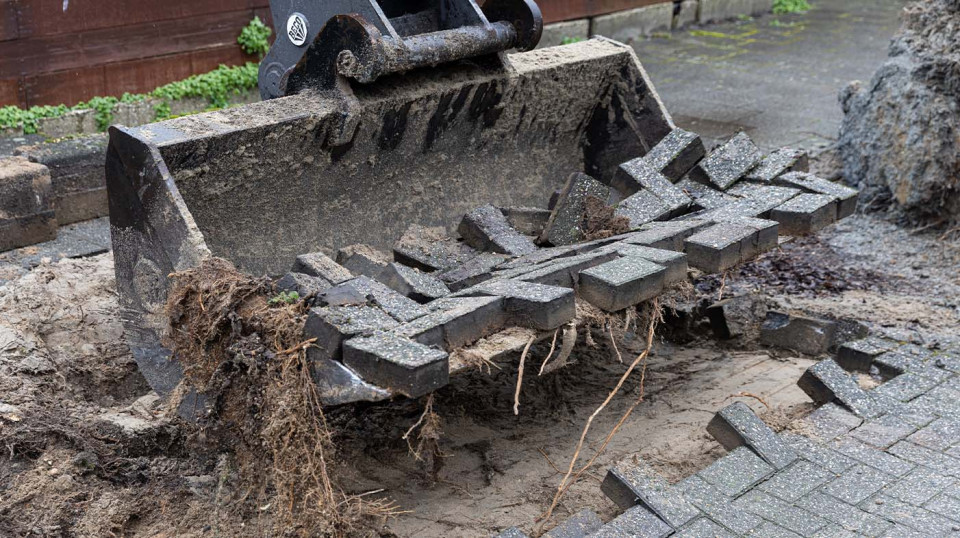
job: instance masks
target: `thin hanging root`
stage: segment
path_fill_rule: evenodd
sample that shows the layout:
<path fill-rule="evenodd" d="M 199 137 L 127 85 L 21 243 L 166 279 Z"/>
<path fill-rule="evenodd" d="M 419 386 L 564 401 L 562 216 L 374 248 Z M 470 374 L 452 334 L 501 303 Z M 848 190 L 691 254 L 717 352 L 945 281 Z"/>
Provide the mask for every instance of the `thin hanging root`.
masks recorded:
<path fill-rule="evenodd" d="M 520 360 L 518 371 L 518 378 L 515 392 L 514 413 L 515 415 L 519 415 L 519 400 L 521 389 L 526 358 L 530 348 L 536 338 L 535 336 L 531 336 L 523 350 Z"/>
<path fill-rule="evenodd" d="M 742 392 L 732 395 L 727 398 L 740 397 L 747 397 L 755 399 L 765 406 L 768 409 L 770 409 L 770 406 L 765 399 L 758 395 L 748 392 Z"/>
<path fill-rule="evenodd" d="M 557 329 L 554 334 L 552 340 L 550 349 L 547 356 L 543 362 L 539 371 L 538 376 L 543 376 L 544 369 L 551 358 L 554 352 L 557 339 L 559 331 L 559 329 Z"/>
<path fill-rule="evenodd" d="M 613 348 L 616 353 L 619 363 L 623 365 L 623 359 L 621 354 L 616 343 L 616 339 L 614 336 L 612 323 L 607 325 L 611 344 Z"/>
<path fill-rule="evenodd" d="M 419 418 L 407 431 L 401 438 L 407 442 L 409 450 L 416 460 L 420 462 L 423 442 L 423 435 L 419 436 L 421 440 L 416 449 L 412 445 L 410 438 L 415 429 L 421 426 L 426 422 L 433 418 L 434 413 L 433 409 L 434 397 L 434 393 L 431 393 L 428 397 L 423 412 Z"/>
<path fill-rule="evenodd" d="M 553 362 L 549 364 L 549 368 L 546 368 L 546 363 L 541 369 L 540 375 L 547 373 L 553 372 L 567 364 L 567 360 L 571 354 L 576 344 L 577 338 L 577 326 L 575 322 L 571 322 L 564 328 L 562 344 L 558 357 Z"/>
<path fill-rule="evenodd" d="M 558 486 L 557 491 L 549 508 L 540 520 L 537 530 L 537 535 L 542 533 L 543 528 L 552 516 L 553 512 L 565 493 L 595 461 L 622 426 L 638 404 L 643 401 L 646 366 L 646 360 L 652 348 L 656 325 L 661 318 L 659 299 L 654 299 L 652 306 L 652 312 L 647 332 L 646 347 L 631 364 L 621 377 L 617 384 L 607 397 L 588 419 L 581 434 L 565 475 Z M 595 418 L 599 415 L 620 391 L 626 381 L 640 363 L 643 363 L 641 378 L 640 396 L 621 418 L 588 463 L 574 473 L 574 470 L 589 431 Z"/>

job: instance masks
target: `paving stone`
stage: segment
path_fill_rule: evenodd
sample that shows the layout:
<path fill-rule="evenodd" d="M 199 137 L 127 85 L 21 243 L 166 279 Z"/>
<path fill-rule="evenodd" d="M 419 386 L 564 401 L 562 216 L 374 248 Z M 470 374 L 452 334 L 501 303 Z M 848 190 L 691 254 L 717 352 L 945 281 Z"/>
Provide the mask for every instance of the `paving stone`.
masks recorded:
<path fill-rule="evenodd" d="M 800 538 L 800 535 L 784 528 L 769 521 L 764 521 L 762 525 L 745 536 L 753 538 Z"/>
<path fill-rule="evenodd" d="M 755 230 L 757 234 L 744 239 L 741 243 L 741 262 L 747 262 L 756 258 L 761 254 L 779 247 L 779 223 L 770 220 L 747 217 L 742 217 L 728 221 L 731 223 Z"/>
<path fill-rule="evenodd" d="M 808 173 L 798 172 L 792 172 L 776 178 L 775 183 L 787 186 L 801 188 L 812 193 L 833 196 L 837 201 L 838 214 L 837 220 L 852 216 L 856 211 L 859 195 L 859 191 L 841 184 L 824 179 Z"/>
<path fill-rule="evenodd" d="M 664 285 L 669 286 L 687 280 L 687 273 L 688 267 L 686 255 L 680 252 L 624 243 L 617 243 L 607 247 L 623 257 L 636 257 L 644 259 L 665 267 L 667 270 L 664 279 Z"/>
<path fill-rule="evenodd" d="M 443 227 L 426 227 L 412 224 L 394 246 L 393 252 L 395 260 L 407 266 L 414 267 L 426 272 L 441 271 L 455 267 L 477 256 L 479 252 L 471 247 L 450 237 Z"/>
<path fill-rule="evenodd" d="M 625 510 L 638 504 L 644 506 L 673 528 L 681 527 L 700 515 L 699 511 L 683 498 L 682 494 L 670 486 L 667 482 L 645 463 L 634 459 L 621 462 L 609 469 L 601 485 L 602 492 L 621 508 Z"/>
<path fill-rule="evenodd" d="M 806 417 L 805 421 L 819 440 L 826 441 L 831 441 L 845 434 L 862 423 L 862 420 L 847 410 L 834 403 L 828 403 L 819 408 Z"/>
<path fill-rule="evenodd" d="M 688 173 L 697 163 L 705 157 L 706 151 L 701 138 L 697 134 L 679 129 L 674 129 L 651 149 L 643 158 L 652 168 L 661 173 L 671 182 L 676 183 Z"/>
<path fill-rule="evenodd" d="M 743 402 L 736 402 L 719 411 L 707 426 L 707 431 L 722 445 L 729 450 L 739 446 L 747 446 L 776 469 L 783 469 L 797 459 L 797 454 L 790 446 L 785 443 Z"/>
<path fill-rule="evenodd" d="M 735 536 L 718 524 L 707 518 L 698 518 L 673 535 L 672 536 L 676 538 L 733 538 Z"/>
<path fill-rule="evenodd" d="M 341 355 L 341 346 L 344 341 L 354 336 L 392 329 L 399 324 L 381 309 L 369 306 L 332 306 L 312 308 L 309 313 L 304 328 L 304 336 L 308 339 L 317 338 L 316 343 L 308 349 L 308 358 L 314 361 L 325 359 L 339 359 Z"/>
<path fill-rule="evenodd" d="M 551 214 L 551 210 L 538 208 L 524 207 L 504 207 L 499 209 L 504 216 L 511 227 L 523 234 L 530 236 L 539 236 L 545 228 Z"/>
<path fill-rule="evenodd" d="M 46 166 L 28 161 L 25 157 L 0 159 L 0 252 L 54 240 L 57 236 L 58 225 L 55 202 L 55 195 L 50 171 Z"/>
<path fill-rule="evenodd" d="M 445 283 L 450 290 L 455 292 L 475 285 L 493 278 L 493 271 L 509 258 L 504 255 L 493 253 L 482 253 L 467 261 L 444 271 L 437 276 Z"/>
<path fill-rule="evenodd" d="M 665 267 L 641 258 L 625 257 L 582 271 L 579 276 L 579 292 L 582 297 L 592 304 L 608 312 L 616 312 L 656 297 L 662 292 L 667 271 Z"/>
<path fill-rule="evenodd" d="M 560 524 L 544 535 L 547 538 L 582 538 L 597 531 L 603 526 L 603 522 L 596 513 L 589 509 L 583 509 Z"/>
<path fill-rule="evenodd" d="M 932 450 L 943 451 L 959 443 L 960 443 L 960 421 L 950 419 L 940 418 L 929 424 L 908 437 L 908 441 Z"/>
<path fill-rule="evenodd" d="M 368 337 L 356 337 L 346 341 L 343 346 L 343 363 L 356 371 L 365 380 L 401 393 L 408 397 L 414 398 L 428 394 L 446 385 L 449 380 L 449 360 L 446 352 L 388 333 L 384 333 Z"/>
<path fill-rule="evenodd" d="M 898 479 L 884 490 L 884 494 L 915 506 L 920 506 L 951 487 L 957 484 L 957 480 L 926 468 L 919 468 Z M 959 512 L 956 517 L 960 517 Z"/>
<path fill-rule="evenodd" d="M 789 314 L 772 310 L 767 313 L 766 318 L 761 328 L 760 340 L 762 344 L 780 348 L 793 350 L 809 355 L 822 355 L 828 351 L 835 339 L 836 329 L 836 322 L 811 317 Z M 815 398 L 816 403 L 826 403 Z"/>
<path fill-rule="evenodd" d="M 364 244 L 355 244 L 340 249 L 337 254 L 337 262 L 354 275 L 362 275 L 377 280 L 380 274 L 393 259 L 392 254 L 380 251 Z"/>
<path fill-rule="evenodd" d="M 917 531 L 909 527 L 899 524 L 894 524 L 883 536 L 883 538 L 929 538 L 928 536 Z"/>
<path fill-rule="evenodd" d="M 604 526 L 594 534 L 589 535 L 593 538 L 631 538 L 641 536 L 647 538 L 660 538 L 668 536 L 673 532 L 672 528 L 643 506 L 634 506 Z"/>
<path fill-rule="evenodd" d="M 626 198 L 643 190 L 649 191 L 664 202 L 671 210 L 671 216 L 679 216 L 692 202 L 691 198 L 657 170 L 647 163 L 644 158 L 638 158 L 619 165 L 610 185 Z"/>
<path fill-rule="evenodd" d="M 706 468 L 697 473 L 699 477 L 716 488 L 723 494 L 729 497 L 739 496 L 775 472 L 775 469 L 758 456 L 751 449 L 744 447 L 738 447 Z"/>
<path fill-rule="evenodd" d="M 788 432 L 782 432 L 779 436 L 795 450 L 800 458 L 807 461 L 836 475 L 856 465 L 857 461 L 841 454 L 825 445 L 799 434 Z"/>
<path fill-rule="evenodd" d="M 740 218 L 761 218 L 768 219 L 771 211 L 780 205 L 781 195 L 747 198 L 740 198 L 735 202 L 711 210 L 696 214 L 685 215 L 680 219 L 697 219 L 717 223 L 733 221 Z"/>
<path fill-rule="evenodd" d="M 440 279 L 433 275 L 399 263 L 393 262 L 382 272 L 380 278 L 383 283 L 404 296 L 420 303 L 426 303 L 450 294 L 450 290 Z"/>
<path fill-rule="evenodd" d="M 474 296 L 499 296 L 505 299 L 505 308 L 513 324 L 540 330 L 553 330 L 576 318 L 574 290 L 558 287 L 511 280 L 492 280 L 460 292 Z"/>
<path fill-rule="evenodd" d="M 828 524 L 826 520 L 808 511 L 798 508 L 760 491 L 752 490 L 733 502 L 734 506 L 742 508 L 762 517 L 769 521 L 774 521 L 780 526 L 804 536 L 811 535 Z"/>
<path fill-rule="evenodd" d="M 582 227 L 587 198 L 593 197 L 605 202 L 610 196 L 610 188 L 585 174 L 577 173 L 570 177 L 561 192 L 541 238 L 556 246 L 568 245 L 582 241 L 584 234 Z"/>
<path fill-rule="evenodd" d="M 690 171 L 690 177 L 699 182 L 725 190 L 742 178 L 762 160 L 762 153 L 745 133 L 739 133 L 728 142 L 713 151 Z"/>
<path fill-rule="evenodd" d="M 801 236 L 812 234 L 836 222 L 837 208 L 837 202 L 835 198 L 826 195 L 808 194 L 801 194 L 772 210 L 769 219 L 779 221 L 781 233 L 785 235 Z"/>
<path fill-rule="evenodd" d="M 562 246 L 542 248 L 532 253 L 508 261 L 498 266 L 497 270 L 510 270 L 521 269 L 559 259 L 565 257 L 574 256 L 579 254 L 580 243 Z"/>
<path fill-rule="evenodd" d="M 858 465 L 846 471 L 826 485 L 821 491 L 849 504 L 856 505 L 863 501 L 893 482 L 894 477 L 866 465 Z"/>
<path fill-rule="evenodd" d="M 735 338 L 746 334 L 753 328 L 758 308 L 765 308 L 762 299 L 758 300 L 758 294 L 747 294 L 728 298 L 709 305 L 705 310 L 712 332 L 717 339 L 725 340 Z"/>
<path fill-rule="evenodd" d="M 960 460 L 949 455 L 916 445 L 908 441 L 902 441 L 888 448 L 889 453 L 903 460 L 925 467 L 932 469 L 940 473 L 953 477 L 960 477 Z"/>
<path fill-rule="evenodd" d="M 721 492 L 698 476 L 694 475 L 683 480 L 677 486 L 686 498 L 695 506 L 702 511 L 712 520 L 722 525 L 737 535 L 742 535 L 759 526 L 764 522 L 761 518 L 732 504 Z"/>
<path fill-rule="evenodd" d="M 333 284 L 339 284 L 355 277 L 349 271 L 321 252 L 316 253 L 304 254 L 297 257 L 292 269 L 293 273 L 300 273 L 323 278 Z"/>
<path fill-rule="evenodd" d="M 880 495 L 862 503 L 860 507 L 870 512 L 893 522 L 904 525 L 926 536 L 943 536 L 954 535 L 960 531 L 960 527 L 956 522 L 928 510 L 908 504 L 887 495 Z"/>
<path fill-rule="evenodd" d="M 493 205 L 485 205 L 474 210 L 464 216 L 458 228 L 458 232 L 467 244 L 480 251 L 489 251 L 516 256 L 527 254 L 537 249 L 531 238 L 521 233 L 512 227 L 503 213 Z"/>
<path fill-rule="evenodd" d="M 942 381 L 952 376 L 951 373 L 942 369 L 935 368 L 931 368 L 929 364 L 918 357 L 898 351 L 885 352 L 875 357 L 873 365 L 876 366 L 880 374 L 884 379 L 888 380 L 907 372 L 911 372 L 933 378 L 933 379 Z"/>
<path fill-rule="evenodd" d="M 807 369 L 796 384 L 819 405 L 836 400 L 859 416 L 869 419 L 879 415 L 882 411 L 871 396 L 859 386 L 856 380 L 831 359 L 825 359 Z"/>
<path fill-rule="evenodd" d="M 871 391 L 871 395 L 875 396 L 878 394 L 892 398 L 902 402 L 908 402 L 913 399 L 926 393 L 941 383 L 939 380 L 927 377 L 911 372 L 907 372 L 896 377 L 882 384 Z"/>
<path fill-rule="evenodd" d="M 886 448 L 907 437 L 916 431 L 916 427 L 893 415 L 885 415 L 865 422 L 859 427 L 850 432 L 849 436 L 877 448 Z"/>
<path fill-rule="evenodd" d="M 502 297 L 459 297 L 438 299 L 428 306 L 434 311 L 427 315 L 396 328 L 393 332 L 423 344 L 440 348 L 449 352 L 467 345 L 502 329 L 507 324 L 507 315 Z"/>
<path fill-rule="evenodd" d="M 341 306 L 363 304 L 371 304 L 379 307 L 396 320 L 402 322 L 408 322 L 428 314 L 430 310 L 414 301 L 381 283 L 366 276 L 360 276 L 321 292 L 318 298 L 324 306 Z"/>
<path fill-rule="evenodd" d="M 848 438 L 841 438 L 832 442 L 829 446 L 844 455 L 856 460 L 860 463 L 878 470 L 888 475 L 895 477 L 902 476 L 914 469 L 916 466 L 885 451 L 879 450 L 854 439 Z"/>
<path fill-rule="evenodd" d="M 654 221 L 665 220 L 671 217 L 677 209 L 648 190 L 642 190 L 618 202 L 615 211 L 615 216 L 628 218 L 631 229 L 638 229 L 643 225 Z"/>
<path fill-rule="evenodd" d="M 768 211 L 785 203 L 802 193 L 799 189 L 787 187 L 766 185 L 751 183 L 740 183 L 726 191 L 730 194 L 747 199 L 757 203 Z"/>
<path fill-rule="evenodd" d="M 317 387 L 317 391 L 321 402 L 324 406 L 335 406 L 360 401 L 374 401 L 385 400 L 391 396 L 390 392 L 365 381 L 354 371 L 336 360 L 322 358 L 318 360 L 311 361 L 311 375 Z"/>
<path fill-rule="evenodd" d="M 622 242 L 678 252 L 683 252 L 686 239 L 695 234 L 710 227 L 710 223 L 695 221 L 677 221 L 673 221 L 649 223 L 641 227 L 639 231 L 628 236 Z"/>
<path fill-rule="evenodd" d="M 806 172 L 809 168 L 809 157 L 805 151 L 789 148 L 781 148 L 764 157 L 758 166 L 745 175 L 746 180 L 766 183 L 770 183 L 775 179 L 784 174 L 791 172 Z"/>
<path fill-rule="evenodd" d="M 829 524 L 817 531 L 813 536 L 813 538 L 859 538 L 859 535 L 851 531 L 844 529 L 838 525 Z"/>
<path fill-rule="evenodd" d="M 792 503 L 827 482 L 836 478 L 837 474 L 831 472 L 807 461 L 799 460 L 761 484 L 759 489 L 782 500 Z"/>
<path fill-rule="evenodd" d="M 938 418 L 936 414 L 926 413 L 921 409 L 911 406 L 911 402 L 905 403 L 872 390 L 870 394 L 885 414 L 895 416 L 908 423 L 918 428 L 926 426 Z"/>
<path fill-rule="evenodd" d="M 692 199 L 692 207 L 696 209 L 713 210 L 738 201 L 738 197 L 727 194 L 721 191 L 688 178 L 686 178 L 675 185 L 685 194 Z"/>
<path fill-rule="evenodd" d="M 813 492 L 804 496 L 794 504 L 799 507 L 841 526 L 846 530 L 855 531 L 860 535 L 871 536 L 880 536 L 891 527 L 891 523 L 867 512 L 853 505 L 838 501 L 836 497 L 819 492 Z"/>
<path fill-rule="evenodd" d="M 528 538 L 528 536 L 516 527 L 511 527 L 498 534 L 495 538 Z"/>
<path fill-rule="evenodd" d="M 836 362 L 842 366 L 845 370 L 852 371 L 869 371 L 876 357 L 892 349 L 885 341 L 875 338 L 867 338 L 845 343 L 838 348 Z"/>
<path fill-rule="evenodd" d="M 579 274 L 584 270 L 618 259 L 617 253 L 607 251 L 605 252 L 593 252 L 586 254 L 558 259 L 534 270 L 517 276 L 516 280 L 546 285 L 568 288 L 574 288 L 579 278 Z"/>
<path fill-rule="evenodd" d="M 741 260 L 741 246 L 744 241 L 752 241 L 759 235 L 756 230 L 740 225 L 728 223 L 717 224 L 686 239 L 684 249 L 688 256 L 688 264 L 707 273 L 720 273 L 737 265 Z"/>
<path fill-rule="evenodd" d="M 923 507 L 930 511 L 945 517 L 954 521 L 960 522 L 960 499 L 944 494 L 940 494 L 924 504 Z"/>
<path fill-rule="evenodd" d="M 321 292 L 329 288 L 332 284 L 324 278 L 298 273 L 288 273 L 274 283 L 277 292 L 296 292 L 300 298 L 307 300 L 313 299 Z"/>

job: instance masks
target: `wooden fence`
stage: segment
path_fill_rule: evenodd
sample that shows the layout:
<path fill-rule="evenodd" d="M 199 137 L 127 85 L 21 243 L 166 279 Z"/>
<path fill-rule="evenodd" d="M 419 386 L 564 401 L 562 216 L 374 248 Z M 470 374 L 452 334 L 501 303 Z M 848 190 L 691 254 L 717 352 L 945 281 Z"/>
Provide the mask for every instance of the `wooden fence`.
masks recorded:
<path fill-rule="evenodd" d="M 243 55 L 236 41 L 240 31 L 256 15 L 270 25 L 269 0 L 0 0 L 0 106 L 14 104 L 23 107 L 48 104 L 72 104 L 99 95 L 146 92 L 160 85 L 214 69 L 220 64 L 235 65 L 254 59 Z M 672 0 L 540 0 L 540 5 L 548 22 L 579 18 Z"/>

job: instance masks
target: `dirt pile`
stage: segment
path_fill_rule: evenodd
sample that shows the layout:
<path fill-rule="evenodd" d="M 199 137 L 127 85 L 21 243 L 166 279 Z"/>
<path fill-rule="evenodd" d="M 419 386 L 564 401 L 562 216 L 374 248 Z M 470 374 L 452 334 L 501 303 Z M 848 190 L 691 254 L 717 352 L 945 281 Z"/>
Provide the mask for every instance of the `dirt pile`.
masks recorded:
<path fill-rule="evenodd" d="M 843 91 L 840 97 L 845 116 L 841 129 L 839 145 L 847 181 L 864 191 L 861 196 L 877 206 L 896 205 L 915 217 L 954 220 L 960 218 L 960 38 L 960 3 L 956 0 L 922 0 L 905 8 L 902 29 L 891 44 L 889 58 L 866 85 L 856 81 Z"/>

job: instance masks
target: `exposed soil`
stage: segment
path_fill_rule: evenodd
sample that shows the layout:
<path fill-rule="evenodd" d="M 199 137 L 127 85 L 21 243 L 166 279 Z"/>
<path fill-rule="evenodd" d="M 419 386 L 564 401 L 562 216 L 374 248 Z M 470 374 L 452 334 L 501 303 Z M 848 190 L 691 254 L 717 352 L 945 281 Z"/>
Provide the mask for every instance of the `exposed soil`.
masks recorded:
<path fill-rule="evenodd" d="M 110 255 L 42 265 L 0 289 L 0 499 L 0 535 L 85 536 L 272 536 L 276 509 L 241 479 L 228 446 L 211 450 L 207 432 L 169 417 L 148 389 L 122 341 Z M 439 417 L 441 464 L 433 481 L 434 464 L 415 460 L 403 435 L 422 413 L 424 401 L 352 406 L 327 412 L 327 418 L 342 465 L 340 483 L 348 495 L 376 491 L 369 499 L 390 498 L 406 512 L 384 523 L 370 519 L 366 534 L 386 536 L 487 536 L 512 524 L 530 532 L 551 501 L 565 469 L 587 417 L 608 393 L 624 369 L 604 330 L 592 331 L 593 348 L 582 339 L 569 367 L 540 379 L 527 368 L 517 417 L 512 411 L 517 359 L 500 364 L 502 370 L 470 372 L 437 394 L 433 406 Z M 871 216 L 856 216 L 814 239 L 794 242 L 721 280 L 704 279 L 696 284 L 701 299 L 752 293 L 761 299 L 759 304 L 865 321 L 875 330 L 906 340 L 935 345 L 933 334 L 960 323 L 957 249 L 928 231 L 915 234 Z M 555 522 L 587 506 L 609 519 L 617 511 L 598 489 L 606 467 L 615 460 L 639 455 L 674 482 L 709 464 L 724 452 L 705 432 L 705 425 L 720 407 L 740 398 L 780 428 L 811 407 L 794 383 L 814 359 L 757 347 L 752 336 L 717 343 L 703 324 L 694 324 L 683 340 L 657 336 L 646 374 L 646 398 L 588 474 L 566 494 L 555 513 Z M 639 381 L 636 375 L 595 424 L 584 452 L 588 456 L 636 397 Z M 644 345 L 630 333 L 617 347 L 628 363 Z M 550 341 L 533 346 L 527 364 L 538 364 L 546 355 Z"/>

